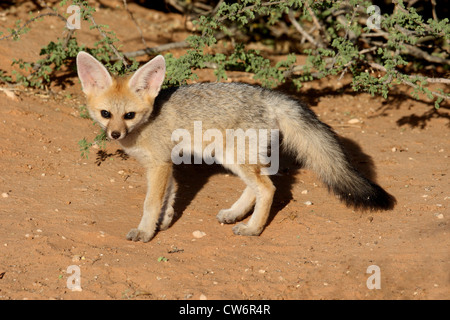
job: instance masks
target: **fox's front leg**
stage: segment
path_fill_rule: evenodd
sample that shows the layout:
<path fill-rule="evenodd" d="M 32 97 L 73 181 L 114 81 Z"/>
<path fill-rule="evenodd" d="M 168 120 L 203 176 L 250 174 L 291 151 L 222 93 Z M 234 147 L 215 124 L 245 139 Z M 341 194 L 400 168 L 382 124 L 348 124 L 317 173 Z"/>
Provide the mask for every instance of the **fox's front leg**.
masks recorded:
<path fill-rule="evenodd" d="M 138 228 L 130 230 L 126 237 L 128 240 L 148 242 L 153 238 L 156 232 L 159 218 L 164 201 L 166 191 L 172 177 L 172 164 L 170 163 L 147 168 L 147 175 L 148 187 L 146 197 L 144 204 L 144 210 L 142 218 Z"/>

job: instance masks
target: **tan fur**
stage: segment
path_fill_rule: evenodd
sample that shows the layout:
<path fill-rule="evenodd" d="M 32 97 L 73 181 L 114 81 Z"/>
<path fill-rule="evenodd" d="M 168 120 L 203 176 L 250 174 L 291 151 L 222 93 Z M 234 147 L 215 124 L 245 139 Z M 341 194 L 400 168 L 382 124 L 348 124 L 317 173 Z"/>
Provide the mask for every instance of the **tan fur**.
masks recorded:
<path fill-rule="evenodd" d="M 77 58 L 78 71 L 87 100 L 89 113 L 105 130 L 109 139 L 117 139 L 127 153 L 136 158 L 146 169 L 148 186 L 142 219 L 138 227 L 128 232 L 127 239 L 146 242 L 153 238 L 158 228 L 162 230 L 169 227 L 174 214 L 173 204 L 175 198 L 176 184 L 172 175 L 172 151 L 178 144 L 172 140 L 172 135 L 176 130 L 183 129 L 192 137 L 196 134 L 194 123 L 201 121 L 203 134 L 209 130 L 216 130 L 222 133 L 224 144 L 227 129 L 258 130 L 279 130 L 282 135 L 282 146 L 293 153 L 305 166 L 315 171 L 325 184 L 348 204 L 357 207 L 376 209 L 389 209 L 396 201 L 380 187 L 365 178 L 351 166 L 333 131 L 326 125 L 319 121 L 312 111 L 291 98 L 273 91 L 238 83 L 198 84 L 160 91 L 165 69 L 164 59 L 160 55 L 146 64 L 129 78 L 112 78 L 98 61 L 82 51 Z M 263 164 L 260 158 L 255 164 L 249 161 L 250 150 L 253 142 L 247 141 L 244 163 L 222 161 L 223 166 L 239 176 L 248 185 L 240 197 L 229 209 L 219 211 L 217 218 L 221 223 L 234 223 L 244 218 L 254 206 L 254 211 L 247 223 L 238 224 L 232 229 L 236 235 L 259 235 L 265 227 L 269 214 L 275 190 L 270 177 L 261 173 L 268 167 L 267 163 Z M 211 141 L 202 141 L 201 150 L 196 150 L 193 140 L 181 143 L 189 146 L 193 156 L 201 156 Z M 133 113 L 133 119 L 125 119 L 128 113 Z M 108 117 L 102 116 L 102 110 L 108 112 Z M 234 147 L 237 155 L 237 143 Z M 220 158 L 220 153 L 213 156 Z"/>

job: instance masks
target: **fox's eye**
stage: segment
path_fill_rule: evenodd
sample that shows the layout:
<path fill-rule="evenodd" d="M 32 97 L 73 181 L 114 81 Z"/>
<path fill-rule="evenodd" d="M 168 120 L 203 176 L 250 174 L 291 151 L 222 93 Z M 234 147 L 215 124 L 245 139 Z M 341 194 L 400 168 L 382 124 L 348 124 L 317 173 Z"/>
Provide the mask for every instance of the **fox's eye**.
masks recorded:
<path fill-rule="evenodd" d="M 130 113 L 126 113 L 124 116 L 124 119 L 129 120 L 134 118 L 135 116 L 135 112 L 128 112 Z"/>
<path fill-rule="evenodd" d="M 111 114 L 110 112 L 105 110 L 101 110 L 101 116 L 106 119 L 107 119 L 111 118 Z"/>

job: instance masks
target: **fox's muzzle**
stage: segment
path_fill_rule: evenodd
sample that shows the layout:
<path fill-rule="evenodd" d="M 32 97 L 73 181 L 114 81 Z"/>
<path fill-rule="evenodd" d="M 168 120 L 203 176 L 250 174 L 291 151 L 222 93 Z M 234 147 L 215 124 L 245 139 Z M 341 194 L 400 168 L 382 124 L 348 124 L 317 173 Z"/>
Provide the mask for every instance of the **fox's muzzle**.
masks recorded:
<path fill-rule="evenodd" d="M 112 133 L 111 131 L 111 138 L 115 139 L 119 139 L 121 135 L 121 133 L 117 131 L 113 131 Z"/>

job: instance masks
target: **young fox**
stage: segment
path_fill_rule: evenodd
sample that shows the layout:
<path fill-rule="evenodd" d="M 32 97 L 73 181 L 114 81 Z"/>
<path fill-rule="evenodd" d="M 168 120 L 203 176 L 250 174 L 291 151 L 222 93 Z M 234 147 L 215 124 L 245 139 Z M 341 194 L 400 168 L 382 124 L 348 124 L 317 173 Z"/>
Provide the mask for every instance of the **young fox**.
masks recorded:
<path fill-rule="evenodd" d="M 101 63 L 86 52 L 80 52 L 77 57 L 77 68 L 91 117 L 101 125 L 109 139 L 117 140 L 128 154 L 135 157 L 146 169 L 148 188 L 144 204 L 144 212 L 139 226 L 128 233 L 126 239 L 147 242 L 153 238 L 157 230 L 164 230 L 170 226 L 174 213 L 173 204 L 177 187 L 172 174 L 172 155 L 175 144 L 171 133 L 180 128 L 192 133 L 194 121 L 201 121 L 203 130 L 213 129 L 225 132 L 229 129 L 276 129 L 281 132 L 282 146 L 288 151 L 293 153 L 304 166 L 313 170 L 329 188 L 348 205 L 364 209 L 392 209 L 396 200 L 376 184 L 363 177 L 349 162 L 335 134 L 330 127 L 320 121 L 312 111 L 288 96 L 263 88 L 240 83 L 209 83 L 188 85 L 170 89 L 160 90 L 165 74 L 165 59 L 161 56 L 157 56 L 140 68 L 130 77 L 112 77 Z M 238 235 L 256 236 L 262 232 L 267 221 L 275 190 L 272 180 L 262 171 L 267 165 L 261 162 L 245 163 L 222 162 L 223 166 L 239 176 L 247 185 L 239 199 L 228 209 L 219 211 L 217 218 L 221 223 L 233 223 L 243 219 L 254 206 L 253 213 L 247 223 L 239 223 L 233 227 L 233 232 Z"/>

